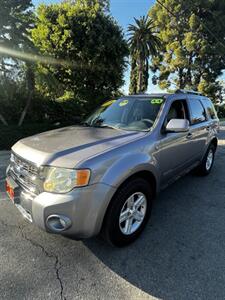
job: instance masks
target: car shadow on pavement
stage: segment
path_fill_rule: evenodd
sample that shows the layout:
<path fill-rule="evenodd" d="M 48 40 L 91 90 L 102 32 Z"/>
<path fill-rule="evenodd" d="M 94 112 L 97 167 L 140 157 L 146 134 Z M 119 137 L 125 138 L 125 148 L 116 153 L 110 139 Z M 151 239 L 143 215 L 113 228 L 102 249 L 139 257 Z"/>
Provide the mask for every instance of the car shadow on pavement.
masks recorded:
<path fill-rule="evenodd" d="M 151 219 L 142 235 L 134 244 L 122 249 L 112 248 L 98 238 L 84 241 L 85 245 L 107 266 L 118 275 L 141 290 L 152 296 L 164 299 L 225 299 L 225 236 L 224 232 L 225 224 L 225 187 L 224 183 L 225 173 L 225 145 L 219 146 L 218 157 L 213 170 L 209 176 L 202 178 L 191 174 L 184 177 L 162 192 L 155 201 Z"/>

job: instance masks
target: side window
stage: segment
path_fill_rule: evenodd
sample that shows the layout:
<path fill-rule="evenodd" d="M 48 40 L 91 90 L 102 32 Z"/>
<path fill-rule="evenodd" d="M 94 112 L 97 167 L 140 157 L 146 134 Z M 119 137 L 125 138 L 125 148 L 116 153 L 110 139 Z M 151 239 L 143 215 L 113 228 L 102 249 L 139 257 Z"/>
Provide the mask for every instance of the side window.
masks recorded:
<path fill-rule="evenodd" d="M 191 118 L 191 124 L 197 124 L 206 121 L 206 116 L 204 108 L 200 101 L 197 99 L 189 99 L 190 108 Z"/>
<path fill-rule="evenodd" d="M 169 111 L 165 120 L 164 126 L 166 126 L 168 122 L 172 119 L 189 119 L 188 113 L 186 100 L 175 100 L 171 105 Z"/>
<path fill-rule="evenodd" d="M 213 119 L 216 119 L 217 118 L 217 114 L 215 110 L 214 106 L 210 99 L 206 98 L 205 97 L 202 101 L 202 103 L 204 106 L 207 113 L 209 117 L 209 118 Z"/>

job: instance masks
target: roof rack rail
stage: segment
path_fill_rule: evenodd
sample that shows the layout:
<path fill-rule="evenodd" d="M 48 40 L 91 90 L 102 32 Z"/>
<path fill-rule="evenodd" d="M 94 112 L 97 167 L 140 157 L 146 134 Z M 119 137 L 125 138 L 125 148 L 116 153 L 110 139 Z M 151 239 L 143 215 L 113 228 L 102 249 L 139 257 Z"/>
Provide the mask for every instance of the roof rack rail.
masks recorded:
<path fill-rule="evenodd" d="M 174 92 L 177 93 L 183 93 L 190 94 L 199 95 L 203 95 L 201 93 L 193 90 L 178 89 Z"/>

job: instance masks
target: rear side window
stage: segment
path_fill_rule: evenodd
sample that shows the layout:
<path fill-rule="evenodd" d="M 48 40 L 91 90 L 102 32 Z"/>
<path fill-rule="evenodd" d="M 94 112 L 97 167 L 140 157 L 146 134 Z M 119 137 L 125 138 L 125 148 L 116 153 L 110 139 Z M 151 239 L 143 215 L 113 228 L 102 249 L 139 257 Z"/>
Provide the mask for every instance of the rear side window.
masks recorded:
<path fill-rule="evenodd" d="M 206 121 L 206 114 L 203 106 L 199 100 L 197 99 L 189 99 L 190 110 L 190 114 L 191 124 L 197 124 Z"/>
<path fill-rule="evenodd" d="M 203 99 L 202 103 L 204 106 L 208 116 L 209 116 L 209 118 L 213 119 L 217 119 L 217 114 L 213 104 L 210 99 L 206 98 L 204 98 L 204 101 Z"/>

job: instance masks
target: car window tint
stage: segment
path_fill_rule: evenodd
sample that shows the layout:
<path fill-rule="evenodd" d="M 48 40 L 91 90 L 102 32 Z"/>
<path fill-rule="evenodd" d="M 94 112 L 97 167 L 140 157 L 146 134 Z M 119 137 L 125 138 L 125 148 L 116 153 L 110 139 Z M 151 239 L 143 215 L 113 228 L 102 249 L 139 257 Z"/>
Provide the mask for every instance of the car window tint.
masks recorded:
<path fill-rule="evenodd" d="M 195 124 L 203 122 L 206 120 L 206 117 L 204 108 L 200 101 L 196 99 L 190 99 L 189 102 L 190 106 L 191 120 L 191 124 Z"/>
<path fill-rule="evenodd" d="M 208 115 L 211 119 L 216 119 L 217 117 L 217 115 L 213 104 L 210 99 L 206 98 L 204 98 L 203 102 L 202 100 L 202 104 L 203 104 Z"/>
<path fill-rule="evenodd" d="M 160 105 L 157 104 L 153 105 L 151 103 L 151 99 L 145 99 L 143 100 L 139 100 L 135 101 L 133 108 L 129 116 L 131 122 L 146 119 L 151 120 L 155 120 L 160 108 Z"/>
<path fill-rule="evenodd" d="M 126 97 L 113 101 L 115 100 L 108 101 L 100 106 L 95 112 L 88 117 L 84 123 L 86 127 L 87 126 L 99 127 L 112 126 L 119 129 L 139 131 L 145 131 L 150 129 L 153 125 L 156 120 L 162 105 L 165 102 L 163 97 L 138 98 L 132 97 L 124 98 Z"/>
<path fill-rule="evenodd" d="M 186 101 L 184 100 L 175 100 L 171 105 L 164 124 L 166 126 L 167 123 L 172 119 L 189 119 L 188 114 Z"/>

